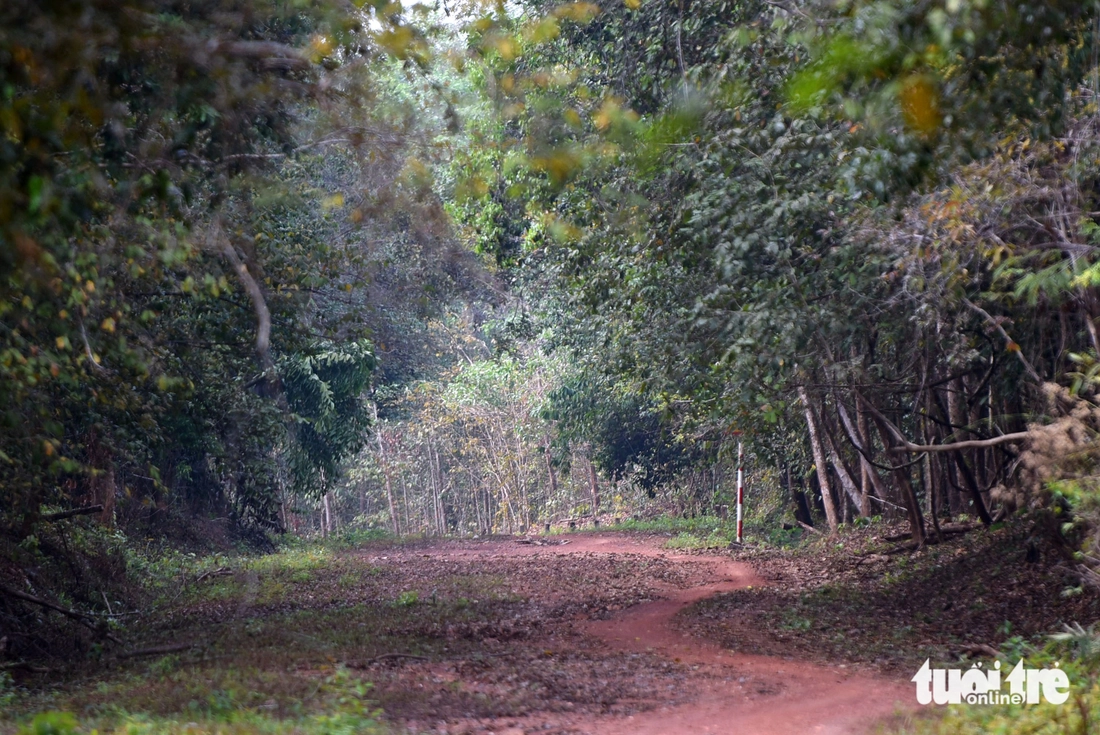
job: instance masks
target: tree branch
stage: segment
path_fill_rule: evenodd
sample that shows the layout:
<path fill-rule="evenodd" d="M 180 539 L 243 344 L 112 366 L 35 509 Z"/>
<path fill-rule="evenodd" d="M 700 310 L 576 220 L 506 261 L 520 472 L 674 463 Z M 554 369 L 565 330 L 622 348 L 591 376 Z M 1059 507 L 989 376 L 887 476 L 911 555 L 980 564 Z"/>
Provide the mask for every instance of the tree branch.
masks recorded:
<path fill-rule="evenodd" d="M 948 444 L 932 445 L 918 445 L 905 441 L 902 447 L 895 447 L 893 451 L 904 451 L 910 453 L 929 453 L 944 452 L 968 449 L 976 449 L 993 447 L 1001 444 L 1025 441 L 1031 438 L 1031 432 L 1018 432 L 982 440 L 970 440 Z"/>
<path fill-rule="evenodd" d="M 256 351 L 264 372 L 274 374 L 274 364 L 270 354 L 271 315 L 260 286 L 250 273 L 247 266 L 241 259 L 235 248 L 224 233 L 219 218 L 213 225 L 214 240 L 219 241 L 223 253 L 232 266 L 245 290 L 252 302 L 257 320 Z"/>
<path fill-rule="evenodd" d="M 932 445 L 918 445 L 907 440 L 893 423 L 866 399 L 861 397 L 864 405 L 873 416 L 884 423 L 899 442 L 898 446 L 891 447 L 887 451 L 913 453 L 958 451 L 966 449 L 987 448 L 1007 443 L 1025 441 L 1031 438 L 1031 432 L 1019 432 L 981 440 L 970 440 L 948 444 Z"/>
<path fill-rule="evenodd" d="M 122 641 L 115 636 L 107 632 L 105 627 L 98 623 L 94 615 L 73 610 L 8 587 L 0 585 L 0 593 L 16 599 L 22 600 L 57 612 L 88 628 L 98 635 L 121 645 Z"/>
<path fill-rule="evenodd" d="M 84 624 L 94 621 L 94 617 L 88 614 L 62 607 L 56 604 L 8 587 L 0 585 L 0 593 L 18 599 L 58 612 L 64 616 Z"/>
<path fill-rule="evenodd" d="M 963 302 L 966 306 L 980 315 L 990 324 L 993 326 L 1006 342 L 1006 348 L 1015 353 L 1028 374 L 1036 384 L 1041 385 L 1045 382 L 1023 354 L 1017 343 L 1011 338 L 998 321 L 986 311 L 969 300 L 964 298 Z"/>

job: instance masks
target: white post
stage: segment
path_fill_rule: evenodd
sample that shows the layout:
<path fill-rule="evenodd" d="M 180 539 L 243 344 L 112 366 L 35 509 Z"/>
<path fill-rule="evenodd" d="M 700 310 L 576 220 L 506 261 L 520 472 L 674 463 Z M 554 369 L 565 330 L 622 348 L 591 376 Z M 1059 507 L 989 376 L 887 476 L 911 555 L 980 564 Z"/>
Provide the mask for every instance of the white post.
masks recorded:
<path fill-rule="evenodd" d="M 737 489 L 736 521 L 737 525 L 736 540 L 738 544 L 742 543 L 743 537 L 743 449 L 742 444 L 739 440 L 738 445 Z"/>

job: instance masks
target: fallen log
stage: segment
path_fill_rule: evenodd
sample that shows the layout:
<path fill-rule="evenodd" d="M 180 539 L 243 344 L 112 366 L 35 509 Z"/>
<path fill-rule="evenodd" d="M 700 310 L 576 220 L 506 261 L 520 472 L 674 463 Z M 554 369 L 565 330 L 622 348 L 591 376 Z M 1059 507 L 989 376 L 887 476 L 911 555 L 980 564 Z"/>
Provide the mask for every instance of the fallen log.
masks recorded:
<path fill-rule="evenodd" d="M 210 570 L 202 573 L 195 578 L 195 583 L 201 582 L 205 579 L 231 575 L 233 571 L 226 567 L 221 567 L 214 570 Z"/>
<path fill-rule="evenodd" d="M 86 624 L 95 620 L 94 616 L 89 614 L 69 609 L 26 593 L 1 585 L 0 586 L 0 593 L 18 599 L 55 611 L 69 618 L 77 621 Z"/>
<path fill-rule="evenodd" d="M 360 669 L 369 668 L 372 664 L 389 659 L 409 659 L 425 661 L 430 661 L 430 658 L 425 656 L 405 653 L 388 653 L 358 662 L 349 662 L 348 666 L 352 668 Z"/>
<path fill-rule="evenodd" d="M 90 515 L 100 513 L 104 510 L 104 506 L 101 504 L 52 513 L 41 516 L 41 520 L 47 522 L 54 522 L 77 516 Z"/>
<path fill-rule="evenodd" d="M 823 532 L 801 521 L 797 521 L 800 526 L 806 530 L 818 535 L 825 535 Z"/>
<path fill-rule="evenodd" d="M 38 666 L 25 662 L 12 662 L 10 663 L 0 664 L 0 671 L 17 670 L 27 671 L 31 673 L 47 674 L 53 672 L 50 668 Z"/>
<path fill-rule="evenodd" d="M 119 653 L 117 657 L 121 659 L 135 658 L 149 656 L 163 655 L 180 652 L 193 648 L 195 644 L 190 642 L 182 643 L 168 644 L 133 650 Z"/>
<path fill-rule="evenodd" d="M 945 524 L 940 526 L 940 532 L 944 535 L 953 535 L 966 533 L 972 530 L 984 527 L 981 523 L 969 523 Z M 911 532 L 906 532 L 882 537 L 882 541 L 895 542 L 905 540 L 911 538 Z M 932 530 L 928 529 L 927 535 L 932 536 Z"/>

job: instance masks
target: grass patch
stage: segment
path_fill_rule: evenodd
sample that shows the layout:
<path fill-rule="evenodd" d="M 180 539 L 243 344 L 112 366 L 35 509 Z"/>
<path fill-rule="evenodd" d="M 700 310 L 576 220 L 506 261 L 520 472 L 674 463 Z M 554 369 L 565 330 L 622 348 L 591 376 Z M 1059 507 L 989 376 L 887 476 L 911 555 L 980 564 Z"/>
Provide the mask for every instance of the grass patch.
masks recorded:
<path fill-rule="evenodd" d="M 731 542 L 730 537 L 720 529 L 716 529 L 706 536 L 688 532 L 682 532 L 671 538 L 664 544 L 665 548 L 674 549 L 711 549 L 728 548 Z"/>
<path fill-rule="evenodd" d="M 607 528 L 609 530 L 675 534 L 665 548 L 686 549 L 702 549 L 727 548 L 736 538 L 736 520 L 723 521 L 719 517 L 702 515 L 692 518 L 670 515 L 663 515 L 648 519 L 628 519 Z M 806 534 L 801 528 L 783 528 L 781 522 L 755 523 L 747 520 L 744 524 L 744 542 L 758 546 L 784 548 L 798 546 L 805 540 Z"/>
<path fill-rule="evenodd" d="M 480 635 L 497 635 L 498 620 L 512 616 L 519 599 L 499 574 L 458 573 L 454 565 L 421 557 L 413 567 L 396 558 L 338 551 L 328 544 L 296 544 L 265 555 L 225 554 L 203 559 L 183 553 L 143 558 L 136 571 L 150 581 L 156 603 L 119 633 L 132 648 L 187 642 L 192 648 L 158 658 L 112 659 L 113 648 L 91 650 L 85 660 L 73 660 L 60 677 L 52 674 L 56 690 L 19 688 L 8 673 L 0 671 L 0 733 L 68 732 L 70 724 L 78 732 L 161 733 L 302 733 L 379 732 L 371 702 L 358 692 L 368 684 L 341 669 L 393 652 L 438 657 L 477 646 Z M 72 712 L 76 724 L 60 716 L 33 721 L 38 712 Z M 468 638 L 447 642 L 448 635 L 468 634 Z"/>
<path fill-rule="evenodd" d="M 378 722 L 378 712 L 370 697 L 371 686 L 343 669 L 337 669 L 313 685 L 312 712 L 303 712 L 301 706 L 281 707 L 275 700 L 255 701 L 261 696 L 237 686 L 211 689 L 200 680 L 188 681 L 184 689 L 193 696 L 175 717 L 127 710 L 115 704 L 104 704 L 87 708 L 80 714 L 53 710 L 5 722 L 0 718 L 0 731 L 15 729 L 17 735 L 73 735 L 90 732 L 111 733 L 118 735 L 198 735 L 203 732 L 222 735 L 380 735 L 388 730 Z M 109 688 L 99 690 L 101 694 L 112 694 Z M 186 681 L 177 674 L 175 678 Z"/>
<path fill-rule="evenodd" d="M 726 532 L 734 525 L 729 522 L 725 522 L 714 516 L 698 516 L 694 518 L 686 518 L 669 515 L 664 515 L 649 519 L 627 519 L 617 524 L 608 527 L 609 530 L 673 533 L 710 534 L 721 531 Z"/>

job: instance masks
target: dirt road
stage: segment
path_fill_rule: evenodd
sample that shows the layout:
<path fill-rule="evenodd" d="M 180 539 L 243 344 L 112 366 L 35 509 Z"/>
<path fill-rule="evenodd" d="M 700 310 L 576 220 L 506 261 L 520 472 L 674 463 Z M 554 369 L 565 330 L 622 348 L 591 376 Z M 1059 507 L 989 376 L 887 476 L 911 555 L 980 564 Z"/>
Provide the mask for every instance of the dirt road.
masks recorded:
<path fill-rule="evenodd" d="M 512 646 L 545 647 L 546 659 L 572 662 L 558 665 L 579 689 L 607 687 L 609 676 L 633 679 L 626 688 L 599 699 L 604 707 L 573 707 L 562 694 L 551 698 L 554 680 L 539 669 L 556 665 L 534 658 L 508 677 L 520 686 L 546 690 L 546 698 L 533 697 L 526 711 L 514 716 L 454 718 L 432 724 L 412 719 L 402 722 L 410 731 L 523 733 L 550 732 L 617 735 L 731 733 L 745 735 L 868 733 L 887 716 L 914 708 L 911 684 L 837 666 L 821 666 L 789 659 L 738 654 L 677 631 L 676 615 L 693 603 L 721 592 L 762 584 L 749 567 L 721 555 L 679 554 L 662 548 L 663 538 L 612 534 L 580 534 L 521 543 L 513 540 L 455 542 L 404 552 L 407 562 L 429 559 L 470 569 L 483 564 L 514 571 L 513 587 L 541 608 L 545 615 L 538 636 L 519 636 Z M 591 565 L 631 561 L 628 572 L 613 572 L 612 579 L 642 588 L 647 601 L 629 605 L 610 604 L 573 613 L 561 604 L 575 594 L 569 584 L 585 567 L 572 564 L 580 559 Z M 418 675 L 451 681 L 453 687 L 478 688 L 477 678 L 455 668 L 422 669 Z M 565 576 L 557 575 L 557 565 L 563 565 Z"/>

